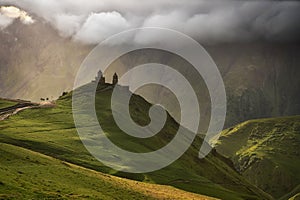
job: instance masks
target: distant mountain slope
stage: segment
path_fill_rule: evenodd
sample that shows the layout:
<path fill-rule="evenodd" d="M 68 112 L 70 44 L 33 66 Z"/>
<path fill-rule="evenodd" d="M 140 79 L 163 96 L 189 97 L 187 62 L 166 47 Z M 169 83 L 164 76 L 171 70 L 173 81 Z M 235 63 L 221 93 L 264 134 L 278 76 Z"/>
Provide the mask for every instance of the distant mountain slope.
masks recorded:
<path fill-rule="evenodd" d="M 146 182 L 171 185 L 184 190 L 197 193 L 224 199 L 272 199 L 269 195 L 248 183 L 248 182 L 228 165 L 226 159 L 216 153 L 208 155 L 205 159 L 199 160 L 197 156 L 202 140 L 198 138 L 188 151 L 178 160 L 166 168 L 154 172 L 143 174 L 134 174 L 117 172 L 103 165 L 89 154 L 82 144 L 76 132 L 72 118 L 71 101 L 71 93 L 62 97 L 58 100 L 56 108 L 28 109 L 13 116 L 6 120 L 0 122 L 0 142 L 25 147 L 44 154 L 91 169 L 127 178 Z M 108 89 L 102 91 L 98 91 L 96 98 L 96 107 L 99 120 L 112 141 L 123 148 L 136 151 L 151 151 L 162 146 L 172 139 L 176 131 L 177 123 L 169 117 L 166 125 L 158 135 L 146 140 L 135 140 L 124 133 L 113 123 L 110 107 L 110 98 L 112 90 Z M 132 118 L 142 124 L 148 122 L 148 110 L 150 106 L 143 98 L 134 95 L 131 100 Z M 110 150 L 105 148 L 103 152 L 107 152 Z"/>
<path fill-rule="evenodd" d="M 291 44 L 261 43 L 252 43 L 250 44 L 231 44 L 208 47 L 206 48 L 211 55 L 222 73 L 227 93 L 227 102 L 228 108 L 227 125 L 236 124 L 251 119 L 270 117 L 274 117 L 286 115 L 300 115 L 300 79 L 298 78 L 300 75 L 300 43 Z"/>
<path fill-rule="evenodd" d="M 219 140 L 216 150 L 226 157 L 231 159 L 236 169 L 251 182 L 278 199 L 288 193 L 292 192 L 291 196 L 299 192 L 300 176 L 300 120 L 300 116 L 292 116 L 294 117 L 289 117 L 265 119 L 251 120 L 238 125 L 223 131 L 222 135 Z"/>
<path fill-rule="evenodd" d="M 299 43 L 289 44 L 273 44 L 256 42 L 258 43 L 224 44 L 218 44 L 205 47 L 216 63 L 223 77 L 227 93 L 228 107 L 226 127 L 230 126 L 249 119 L 277 116 L 300 114 L 299 93 L 300 77 L 300 47 Z M 0 31 L 0 93 L 2 97 L 29 99 L 35 101 L 46 97 L 55 99 L 64 91 L 71 90 L 77 70 L 85 57 L 94 46 L 87 46 L 73 41 L 69 38 L 64 38 L 48 23 L 35 15 L 36 23 L 29 25 L 24 25 L 17 20 L 11 25 Z M 150 60 L 177 68 L 181 73 L 190 75 L 199 90 L 200 97 L 206 90 L 205 84 L 200 83 L 201 77 L 192 71 L 187 63 L 177 58 L 164 54 L 145 50 L 137 53 L 132 53 L 131 57 L 116 60 L 118 74 L 123 74 L 128 66 L 133 66 L 150 61 Z M 147 100 L 151 101 L 159 98 L 166 98 L 166 108 L 176 105 L 176 101 L 171 101 L 167 92 L 160 89 L 153 89 L 148 91 Z M 207 103 L 207 99 L 203 99 L 203 115 L 208 117 L 210 107 Z M 109 79 L 115 71 L 111 71 L 107 77 Z M 179 113 L 171 113 L 175 118 Z"/>
<path fill-rule="evenodd" d="M 300 44 L 292 44 L 244 43 L 242 44 L 234 44 L 205 46 L 205 48 L 216 63 L 223 78 L 227 96 L 227 114 L 225 128 L 250 119 L 272 117 L 300 114 L 300 78 Z M 151 62 L 156 63 L 161 63 L 173 67 L 186 77 L 194 87 L 199 99 L 202 118 L 207 123 L 210 116 L 210 98 L 206 86 L 201 77 L 188 62 L 169 53 L 150 50 L 139 51 L 133 52 L 129 55 L 122 56 L 115 64 L 113 69 L 122 75 L 127 67 Z M 165 107 L 170 110 L 175 110 L 173 106 L 178 104 L 177 99 L 173 98 L 171 92 L 162 87 L 153 87 L 152 89 L 148 87 L 147 90 L 139 92 L 149 101 L 154 102 L 158 99 L 162 101 Z M 171 113 L 179 122 L 180 114 L 180 108 Z M 177 86 L 182 89 L 182 85 Z M 163 74 L 168 72 L 161 72 Z"/>
<path fill-rule="evenodd" d="M 0 143 L 0 175 L 0 198 L 3 199 L 88 199 L 163 199 L 191 199 L 208 200 L 213 198 L 186 192 L 172 187 L 138 182 L 101 173 L 75 165 L 32 151 L 16 146 Z"/>
<path fill-rule="evenodd" d="M 72 89 L 73 79 L 81 62 L 88 53 L 91 47 L 72 42 L 69 38 L 60 37 L 57 31 L 51 27 L 49 23 L 37 18 L 37 22 L 30 25 L 25 25 L 17 20 L 11 25 L 5 29 L 0 30 L 0 90 L 1 97 L 18 98 L 37 101 L 41 98 L 47 98 L 56 99 L 63 91 Z"/>

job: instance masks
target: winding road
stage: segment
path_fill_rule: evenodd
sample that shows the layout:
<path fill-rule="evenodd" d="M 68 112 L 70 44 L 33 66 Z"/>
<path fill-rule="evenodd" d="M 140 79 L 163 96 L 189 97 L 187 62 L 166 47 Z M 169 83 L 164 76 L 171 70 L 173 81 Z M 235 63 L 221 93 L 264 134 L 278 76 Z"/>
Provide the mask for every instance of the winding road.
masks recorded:
<path fill-rule="evenodd" d="M 34 103 L 25 101 L 20 101 L 20 102 L 13 106 L 8 107 L 0 109 L 0 121 L 7 119 L 10 116 L 16 114 L 21 111 L 26 109 L 33 108 L 39 108 L 45 106 L 43 105 L 38 103 Z"/>

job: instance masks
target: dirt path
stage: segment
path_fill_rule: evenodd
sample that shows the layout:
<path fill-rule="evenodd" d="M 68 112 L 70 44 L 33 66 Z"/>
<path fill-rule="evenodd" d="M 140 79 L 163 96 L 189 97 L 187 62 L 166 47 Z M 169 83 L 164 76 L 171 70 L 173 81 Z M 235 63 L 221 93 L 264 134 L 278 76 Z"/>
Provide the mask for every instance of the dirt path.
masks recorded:
<path fill-rule="evenodd" d="M 25 102 L 21 102 L 17 104 L 16 105 L 0 109 L 0 121 L 4 120 L 8 118 L 13 115 L 17 114 L 17 113 L 26 109 L 36 108 L 49 107 L 54 107 L 55 105 L 55 104 L 50 102 L 38 103 Z"/>

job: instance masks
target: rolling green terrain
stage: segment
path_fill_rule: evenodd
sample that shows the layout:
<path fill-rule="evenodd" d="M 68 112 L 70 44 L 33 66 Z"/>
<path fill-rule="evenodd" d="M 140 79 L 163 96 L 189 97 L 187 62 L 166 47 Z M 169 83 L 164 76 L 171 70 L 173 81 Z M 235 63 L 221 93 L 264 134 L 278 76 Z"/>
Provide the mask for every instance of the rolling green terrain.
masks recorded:
<path fill-rule="evenodd" d="M 218 152 L 232 160 L 236 169 L 251 182 L 276 198 L 286 199 L 300 192 L 300 172 L 299 168 L 300 164 L 300 152 L 299 148 L 300 144 L 300 116 L 295 116 L 293 117 L 286 117 L 265 119 L 251 120 L 238 125 L 223 131 L 222 135 L 219 139 L 218 144 L 216 148 Z"/>
<path fill-rule="evenodd" d="M 300 114 L 300 108 L 299 99 L 300 91 L 299 87 L 300 83 L 300 49 L 299 44 L 295 43 L 280 44 L 259 42 L 239 43 L 212 44 L 204 46 L 217 65 L 224 80 L 228 99 L 228 105 L 226 121 L 226 127 L 231 126 L 249 119 Z M 71 90 L 73 85 L 78 68 L 84 59 L 94 47 L 93 45 L 84 45 L 69 38 L 61 37 L 53 27 L 42 18 L 35 16 L 35 23 L 27 26 L 16 20 L 3 31 L 0 31 L 0 64 L 1 68 L 0 75 L 0 94 L 10 98 L 30 99 L 36 101 L 42 98 L 57 98 L 63 90 Z M 201 83 L 202 77 L 193 70 L 193 66 L 176 56 L 171 56 L 161 52 L 146 50 L 131 52 L 129 57 L 123 56 L 116 60 L 115 66 L 109 67 L 112 73 L 105 74 L 109 80 L 116 71 L 120 76 L 127 71 L 128 67 L 148 63 L 159 63 L 171 66 L 187 77 L 187 78 L 199 93 L 199 100 L 207 96 L 203 94 L 207 89 L 205 84 Z M 167 109 L 177 104 L 172 99 L 170 94 L 160 88 L 147 89 L 147 101 L 153 102 L 159 97 L 167 100 L 164 105 Z M 205 103 L 206 98 L 200 110 L 209 112 L 211 106 Z M 176 118 L 177 113 L 170 113 Z M 204 120 L 210 120 L 205 118 L 203 113 Z M 14 41 L 17 37 L 18 42 Z"/>
<path fill-rule="evenodd" d="M 0 97 L 0 109 L 8 107 L 13 106 L 17 104 L 17 102 L 12 101 L 4 99 L 1 99 Z"/>
<path fill-rule="evenodd" d="M 71 92 L 57 100 L 55 108 L 43 108 L 27 109 L 13 116 L 6 120 L 0 122 L 0 142 L 24 148 L 36 152 L 67 162 L 86 168 L 118 176 L 145 182 L 169 185 L 188 191 L 214 197 L 225 199 L 272 199 L 269 195 L 249 183 L 231 167 L 227 163 L 228 161 L 215 152 L 207 156 L 205 159 L 199 160 L 197 156 L 201 143 L 201 139 L 197 138 L 189 150 L 178 160 L 171 165 L 163 169 L 151 173 L 141 174 L 134 174 L 117 172 L 107 167 L 102 164 L 89 154 L 82 144 L 77 134 L 72 117 L 71 102 Z M 96 97 L 96 108 L 99 120 L 103 129 L 107 132 L 110 139 L 122 148 L 141 152 L 152 151 L 162 146 L 172 139 L 179 125 L 169 116 L 166 125 L 160 133 L 152 138 L 144 140 L 138 140 L 126 135 L 115 125 L 111 115 L 110 104 L 111 89 L 103 90 L 99 90 Z M 133 96 L 131 102 L 131 115 L 134 120 L 141 124 L 146 124 L 149 120 L 147 113 L 150 106 L 145 100 L 138 96 Z M 27 182 L 25 184 L 32 192 L 38 189 Z M 13 179 L 13 177 L 8 177 L 1 181 Z"/>
<path fill-rule="evenodd" d="M 0 143 L 1 162 L 0 169 L 1 178 L 0 179 L 0 199 L 59 199 L 110 199 L 213 199 L 208 197 L 191 193 L 176 189 L 172 187 L 138 182 L 101 173 L 91 170 L 69 163 L 32 151 L 12 145 Z"/>

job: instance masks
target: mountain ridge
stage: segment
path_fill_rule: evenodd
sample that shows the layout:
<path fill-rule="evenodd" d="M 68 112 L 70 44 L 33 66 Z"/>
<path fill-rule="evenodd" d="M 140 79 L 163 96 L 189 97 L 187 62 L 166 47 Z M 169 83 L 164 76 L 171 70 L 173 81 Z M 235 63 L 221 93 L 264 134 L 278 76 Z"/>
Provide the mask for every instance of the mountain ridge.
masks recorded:
<path fill-rule="evenodd" d="M 285 115 L 300 115 L 299 93 L 299 78 L 300 51 L 298 43 L 276 44 L 257 42 L 255 43 L 235 43 L 204 46 L 217 65 L 224 81 L 227 94 L 228 108 L 225 127 L 229 127 L 240 122 L 255 118 L 273 117 Z M 0 45 L 0 80 L 0 92 L 3 97 L 19 98 L 37 101 L 41 98 L 55 99 L 65 91 L 71 91 L 76 73 L 82 61 L 95 45 L 84 45 L 74 41 L 70 38 L 64 38 L 59 35 L 58 31 L 53 28 L 50 23 L 35 16 L 35 24 L 25 25 L 17 20 L 5 29 L 0 31 L 0 40 L 3 41 Z M 115 65 L 105 73 L 110 78 L 115 71 L 121 76 L 129 66 L 135 66 L 142 63 L 146 63 L 150 60 L 171 66 L 177 69 L 193 83 L 199 83 L 196 89 L 200 96 L 200 100 L 202 104 L 203 116 L 209 116 L 209 98 L 206 87 L 201 80 L 201 76 L 194 76 L 194 72 L 187 63 L 169 54 L 145 50 L 139 53 L 133 53 L 128 57 L 124 56 L 116 60 Z M 172 98 L 172 94 L 162 88 L 150 88 L 146 92 L 139 92 L 147 101 L 153 103 L 156 98 L 166 98 L 165 107 L 170 111 L 176 103 Z M 178 119 L 178 112 L 170 113 L 174 118 Z M 207 124 L 209 119 L 203 119 Z"/>
<path fill-rule="evenodd" d="M 134 174 L 118 172 L 103 165 L 89 154 L 84 148 L 80 140 L 77 135 L 72 119 L 71 100 L 71 92 L 57 100 L 55 107 L 51 108 L 28 109 L 21 112 L 0 123 L 1 132 L 0 137 L 1 142 L 28 148 L 41 153 L 52 156 L 58 159 L 69 162 L 102 172 L 140 181 L 170 185 L 175 187 L 193 192 L 224 199 L 272 199 L 266 193 L 248 183 L 231 168 L 220 159 L 211 154 L 206 158 L 199 160 L 197 156 L 202 139 L 196 138 L 195 142 L 185 154 L 171 165 L 158 171 L 145 174 Z M 110 119 L 112 117 L 109 110 L 111 90 L 105 90 L 107 91 L 97 92 L 96 101 L 97 110 L 101 113 L 99 120 L 104 128 L 109 134 L 111 140 L 121 147 L 131 145 L 131 149 L 141 150 L 146 149 L 151 150 L 168 141 L 167 137 L 161 137 L 139 143 L 134 143 L 134 140 L 130 139 L 116 128 Z M 133 108 L 139 107 L 143 111 L 139 111 L 140 115 L 134 114 L 136 116 L 143 116 L 142 120 L 147 120 L 143 114 L 146 113 L 150 105 L 142 107 L 138 106 L 145 101 L 141 98 L 134 96 L 132 104 Z M 173 128 L 168 124 L 163 135 L 167 136 Z M 103 124 L 101 116 L 106 119 Z M 172 122 L 168 120 L 168 123 Z"/>

